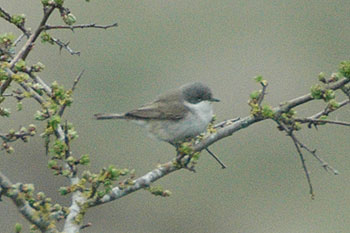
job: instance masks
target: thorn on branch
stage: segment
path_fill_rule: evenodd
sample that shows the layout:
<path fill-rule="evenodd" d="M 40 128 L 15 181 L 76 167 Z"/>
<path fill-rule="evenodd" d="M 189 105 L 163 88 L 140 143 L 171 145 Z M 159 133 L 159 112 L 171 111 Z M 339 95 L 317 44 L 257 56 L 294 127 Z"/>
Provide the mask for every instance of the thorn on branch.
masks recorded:
<path fill-rule="evenodd" d="M 52 41 L 58 45 L 59 47 L 60 52 L 61 52 L 63 48 L 68 51 L 71 55 L 76 55 L 80 56 L 80 52 L 79 51 L 75 51 L 70 48 L 69 45 L 70 42 L 67 42 L 65 43 L 60 40 L 53 37 L 51 37 Z"/>
<path fill-rule="evenodd" d="M 81 230 L 85 229 L 85 228 L 93 226 L 92 225 L 92 223 L 90 222 L 86 224 L 81 226 L 80 229 Z"/>
<path fill-rule="evenodd" d="M 333 124 L 345 126 L 350 126 L 350 122 L 340 121 L 331 120 L 315 119 L 303 118 L 305 119 L 295 119 L 296 122 L 304 123 L 308 123 L 314 125 L 316 127 L 317 125 L 324 124 Z"/>

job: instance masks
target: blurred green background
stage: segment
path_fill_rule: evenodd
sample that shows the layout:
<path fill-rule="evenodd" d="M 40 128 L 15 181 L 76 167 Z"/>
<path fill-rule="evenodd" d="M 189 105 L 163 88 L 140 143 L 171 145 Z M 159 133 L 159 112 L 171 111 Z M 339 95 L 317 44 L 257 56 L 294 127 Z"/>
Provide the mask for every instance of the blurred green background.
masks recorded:
<path fill-rule="evenodd" d="M 239 116 L 243 117 L 249 114 L 247 102 L 250 93 L 260 88 L 251 78 L 262 74 L 269 82 L 267 103 L 274 105 L 309 92 L 310 86 L 317 82 L 317 74 L 322 71 L 328 75 L 336 71 L 340 61 L 349 59 L 350 43 L 350 1 L 246 1 L 205 1 L 193 0 L 163 1 L 159 0 L 137 1 L 92 1 L 89 5 L 82 1 L 66 1 L 66 4 L 77 18 L 77 23 L 91 23 L 106 24 L 118 22 L 118 28 L 106 30 L 89 29 L 70 31 L 51 31 L 52 35 L 70 43 L 71 48 L 81 52 L 81 56 L 72 56 L 56 47 L 38 42 L 27 60 L 33 63 L 40 61 L 46 65 L 45 71 L 39 75 L 50 83 L 56 80 L 70 88 L 76 75 L 84 68 L 85 73 L 75 92 L 73 106 L 66 111 L 66 119 L 74 123 L 80 137 L 71 146 L 76 157 L 87 152 L 91 155 L 91 170 L 97 172 L 101 167 L 113 164 L 119 167 L 135 168 L 138 176 L 175 157 L 173 146 L 147 138 L 145 131 L 131 123 L 116 121 L 97 122 L 91 118 L 95 112 L 123 112 L 152 100 L 158 94 L 191 81 L 203 81 L 213 89 L 214 95 L 222 101 L 214 106 L 218 121 Z M 317 161 L 307 154 L 306 159 L 316 194 L 315 200 L 311 200 L 303 170 L 292 141 L 276 129 L 276 124 L 265 120 L 215 144 L 211 148 L 229 167 L 224 170 L 203 151 L 195 174 L 182 170 L 165 177 L 156 183 L 173 192 L 170 198 L 155 197 L 142 190 L 119 200 L 88 211 L 84 223 L 92 222 L 93 226 L 83 230 L 88 233 L 104 232 L 143 233 L 200 233 L 204 232 L 267 233 L 281 232 L 296 233 L 321 233 L 348 232 L 350 228 L 349 144 L 350 132 L 348 127 L 326 126 L 310 130 L 306 128 L 296 134 L 304 143 L 318 150 L 318 154 L 341 172 L 338 176 L 325 172 Z M 13 156 L 0 152 L 0 170 L 14 182 L 34 183 L 37 191 L 43 191 L 56 201 L 69 205 L 69 198 L 58 196 L 57 188 L 68 184 L 66 178 L 53 176 L 48 168 L 42 139 L 38 135 L 28 143 L 16 142 Z M 42 8 L 39 0 L 1 0 L 0 6 L 12 14 L 27 14 L 27 27 L 35 28 L 42 16 Z M 13 112 L 12 117 L 0 121 L 1 132 L 34 122 L 33 115 L 39 107 L 32 101 L 24 100 L 24 111 L 16 112 L 15 101 L 6 102 Z M 0 204 L 0 220 L 1 232 L 12 232 L 15 222 L 27 224 L 10 201 L 5 198 Z M 308 116 L 324 109 L 324 103 L 320 101 L 297 108 L 299 116 Z M 349 120 L 349 106 L 332 114 L 332 119 Z M 0 23 L 1 33 L 12 31 L 19 36 L 19 31 L 1 19 Z M 57 12 L 48 22 L 54 25 L 63 24 Z M 340 94 L 338 100 L 346 98 Z"/>

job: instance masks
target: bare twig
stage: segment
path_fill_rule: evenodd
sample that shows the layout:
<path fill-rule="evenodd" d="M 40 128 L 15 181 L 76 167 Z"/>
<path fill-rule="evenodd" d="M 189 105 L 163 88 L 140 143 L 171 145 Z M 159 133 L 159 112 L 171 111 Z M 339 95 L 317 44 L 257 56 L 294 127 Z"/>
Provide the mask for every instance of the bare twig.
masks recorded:
<path fill-rule="evenodd" d="M 306 166 L 305 160 L 303 155 L 297 142 L 293 133 L 291 131 L 290 135 L 293 140 L 293 142 L 296 148 L 300 158 L 304 172 L 305 172 L 305 176 L 306 176 L 309 187 L 309 192 L 311 196 L 312 199 L 314 199 L 314 195 L 313 188 L 311 181 L 310 175 Z"/>
<path fill-rule="evenodd" d="M 295 138 L 297 143 L 299 144 L 301 148 L 303 148 L 311 154 L 320 162 L 322 167 L 327 171 L 331 171 L 334 175 L 338 175 L 339 174 L 338 170 L 335 169 L 329 165 L 329 164 L 316 154 L 316 150 L 312 150 L 308 148 L 305 144 L 301 143 L 297 138 Z"/>
<path fill-rule="evenodd" d="M 259 83 L 262 85 L 262 90 L 259 96 L 257 104 L 259 105 L 257 106 L 261 106 L 263 100 L 266 94 L 266 90 L 268 85 L 269 84 L 262 82 Z"/>
<path fill-rule="evenodd" d="M 69 45 L 70 42 L 65 42 L 67 43 L 60 41 L 62 40 L 57 39 L 53 37 L 50 38 L 55 42 L 53 43 L 56 43 L 59 47 L 60 52 L 63 48 L 68 51 L 71 55 L 78 55 L 79 57 L 80 53 L 79 51 L 75 51 L 70 48 Z"/>
<path fill-rule="evenodd" d="M 83 69 L 78 75 L 76 79 L 75 79 L 72 87 L 71 90 L 74 91 L 78 83 L 83 75 L 85 71 L 85 69 Z"/>
<path fill-rule="evenodd" d="M 51 25 L 47 25 L 43 26 L 44 31 L 45 30 L 60 29 L 68 29 L 72 30 L 77 29 L 90 28 L 107 29 L 113 27 L 117 27 L 118 25 L 119 24 L 115 23 L 108 25 L 98 25 L 94 23 L 90 23 L 90 24 L 71 25 L 57 25 L 55 26 Z"/>
<path fill-rule="evenodd" d="M 80 79 L 83 75 L 85 70 L 82 70 L 78 75 L 73 84 L 72 89 L 71 87 L 72 92 L 75 90 L 76 86 L 78 83 Z M 67 107 L 67 104 L 64 104 L 60 109 L 58 113 L 59 116 L 62 116 L 64 112 L 66 107 Z"/>
<path fill-rule="evenodd" d="M 309 172 L 306 166 L 304 156 L 300 149 L 300 145 L 299 142 L 293 133 L 293 132 L 294 131 L 290 130 L 280 122 L 278 121 L 275 122 L 279 125 L 279 127 L 282 129 L 286 132 L 288 136 L 292 138 L 294 144 L 299 155 L 306 178 L 308 183 L 309 188 L 309 192 L 311 196 L 312 200 L 314 198 L 314 194 L 312 185 Z"/>
<path fill-rule="evenodd" d="M 209 150 L 209 148 L 206 148 L 206 151 L 218 162 L 221 166 L 223 170 L 224 168 L 225 170 L 226 166 L 214 153 Z"/>
<path fill-rule="evenodd" d="M 327 106 L 324 110 L 309 117 L 307 118 L 310 119 L 317 119 L 321 117 L 323 115 L 327 116 L 329 113 L 333 112 L 350 103 L 350 100 L 345 100 L 339 103 L 339 107 L 334 109 L 330 108 Z"/>
<path fill-rule="evenodd" d="M 328 120 L 312 119 L 304 118 L 302 119 L 295 119 L 296 122 L 305 123 L 311 123 L 315 125 L 323 124 L 327 123 L 328 124 L 334 124 L 346 126 L 350 126 L 350 122 L 338 121 L 332 120 Z"/>
<path fill-rule="evenodd" d="M 22 34 L 13 42 L 13 46 L 16 47 L 19 42 L 24 38 L 25 34 L 24 33 Z"/>

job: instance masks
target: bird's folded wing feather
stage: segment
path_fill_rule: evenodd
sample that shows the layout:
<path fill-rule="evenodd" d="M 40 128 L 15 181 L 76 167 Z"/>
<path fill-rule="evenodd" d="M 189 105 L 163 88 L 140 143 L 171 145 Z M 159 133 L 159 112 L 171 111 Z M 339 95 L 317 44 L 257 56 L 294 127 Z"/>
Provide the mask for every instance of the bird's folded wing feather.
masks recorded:
<path fill-rule="evenodd" d="M 180 102 L 171 100 L 171 101 L 166 103 L 165 104 L 163 100 L 159 100 L 152 103 L 146 105 L 142 107 L 131 111 L 126 113 L 125 115 L 127 118 L 134 119 L 144 119 L 153 120 L 151 119 L 160 120 L 179 120 L 181 119 L 187 114 L 188 110 L 186 106 L 185 106 Z"/>

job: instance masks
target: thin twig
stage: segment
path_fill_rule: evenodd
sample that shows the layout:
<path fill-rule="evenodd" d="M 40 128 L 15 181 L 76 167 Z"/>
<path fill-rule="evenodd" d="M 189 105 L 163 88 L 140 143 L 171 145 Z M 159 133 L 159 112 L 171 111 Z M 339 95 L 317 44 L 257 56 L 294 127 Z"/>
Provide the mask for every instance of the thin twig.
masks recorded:
<path fill-rule="evenodd" d="M 317 113 L 314 115 L 308 118 L 313 119 L 317 119 L 321 117 L 322 115 L 326 115 L 326 116 L 330 113 L 335 111 L 346 105 L 350 103 L 350 100 L 345 100 L 341 102 L 340 101 L 338 108 L 334 109 L 332 109 L 328 108 L 328 109 L 321 112 Z"/>
<path fill-rule="evenodd" d="M 318 125 L 323 123 L 323 124 L 325 123 L 330 124 L 334 124 L 346 126 L 350 126 L 350 122 L 338 121 L 333 120 L 329 120 L 313 119 L 304 118 L 302 119 L 295 119 L 296 122 L 305 123 L 311 123 L 315 125 Z"/>
<path fill-rule="evenodd" d="M 74 91 L 80 79 L 83 75 L 85 70 L 83 69 L 78 75 L 73 84 L 72 89 L 71 87 L 72 92 Z M 67 104 L 63 104 L 58 113 L 59 116 L 62 116 L 64 112 L 66 107 L 67 107 Z"/>
<path fill-rule="evenodd" d="M 276 122 L 279 126 L 281 128 L 286 132 L 288 136 L 292 138 L 294 144 L 299 155 L 306 178 L 308 183 L 309 188 L 309 192 L 311 196 L 312 200 L 314 198 L 314 194 L 312 185 L 309 172 L 306 166 L 305 160 L 303 154 L 300 149 L 299 145 L 299 141 L 298 141 L 293 133 L 293 131 L 284 126 L 281 122 L 277 121 Z"/>
<path fill-rule="evenodd" d="M 312 199 L 314 199 L 314 195 L 313 188 L 310 177 L 310 175 L 306 166 L 305 160 L 303 155 L 301 151 L 293 133 L 292 134 L 292 131 L 290 135 L 293 140 L 293 142 L 296 148 L 299 155 L 300 159 L 302 163 L 302 166 L 304 170 L 307 180 L 309 187 L 309 192 L 311 196 Z"/>
<path fill-rule="evenodd" d="M 266 90 L 268 85 L 267 83 L 265 84 L 262 82 L 259 83 L 262 85 L 262 90 L 259 96 L 258 101 L 257 103 L 259 107 L 260 107 L 264 98 L 266 94 Z"/>
<path fill-rule="evenodd" d="M 300 146 L 302 148 L 303 148 L 315 157 L 321 164 L 323 168 L 327 171 L 331 170 L 334 175 L 338 175 L 339 174 L 338 170 L 335 169 L 329 165 L 329 164 L 316 154 L 316 150 L 312 150 L 308 148 L 305 144 L 301 143 L 295 136 L 295 138 L 297 142 Z"/>
<path fill-rule="evenodd" d="M 94 23 L 90 23 L 90 24 L 70 25 L 47 25 L 43 26 L 44 31 L 45 30 L 60 29 L 68 29 L 72 30 L 77 29 L 90 28 L 107 29 L 113 27 L 117 27 L 118 25 L 119 24 L 115 23 L 108 25 L 98 25 Z"/>
<path fill-rule="evenodd" d="M 209 150 L 209 148 L 206 148 L 206 151 L 218 162 L 221 166 L 223 170 L 224 168 L 225 170 L 226 166 L 214 153 Z"/>
<path fill-rule="evenodd" d="M 32 136 L 29 132 L 17 132 L 13 134 L 6 133 L 8 134 L 0 133 L 0 137 L 3 141 L 8 142 L 13 142 L 19 139 L 24 139 L 25 137 Z"/>
<path fill-rule="evenodd" d="M 13 42 L 13 46 L 16 47 L 19 42 L 24 38 L 25 34 L 23 33 Z"/>
<path fill-rule="evenodd" d="M 313 115 L 307 118 L 310 119 L 317 119 L 324 115 L 327 116 L 329 115 L 329 113 L 333 112 L 350 103 L 350 100 L 345 100 L 341 102 L 340 102 L 338 107 L 336 108 L 330 108 L 327 106 L 324 110 Z"/>
<path fill-rule="evenodd" d="M 37 75 L 36 75 L 32 72 L 26 72 L 34 81 L 36 83 L 40 84 L 43 88 L 43 89 L 48 96 L 51 97 L 52 95 L 52 91 L 50 87 Z"/>
<path fill-rule="evenodd" d="M 20 82 L 19 84 L 25 91 L 29 92 L 34 99 L 39 103 L 42 104 L 44 103 L 44 99 L 41 96 L 28 86 L 27 85 L 25 82 Z"/>
<path fill-rule="evenodd" d="M 85 69 L 83 69 L 78 75 L 76 79 L 75 79 L 72 87 L 71 90 L 74 91 L 78 83 L 83 75 L 85 71 Z"/>

